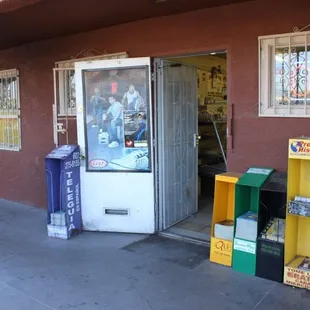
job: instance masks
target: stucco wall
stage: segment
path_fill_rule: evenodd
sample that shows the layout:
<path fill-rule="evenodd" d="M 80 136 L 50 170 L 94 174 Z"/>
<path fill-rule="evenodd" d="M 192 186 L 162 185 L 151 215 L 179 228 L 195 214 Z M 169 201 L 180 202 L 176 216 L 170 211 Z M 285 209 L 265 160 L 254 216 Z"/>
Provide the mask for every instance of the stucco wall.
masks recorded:
<path fill-rule="evenodd" d="M 310 129 L 309 119 L 257 118 L 258 96 L 258 56 L 257 37 L 261 35 L 289 32 L 297 25 L 303 27 L 309 23 L 310 3 L 306 0 L 285 1 L 275 0 L 260 0 L 252 2 L 213 9 L 208 9 L 184 14 L 141 21 L 83 34 L 39 42 L 0 52 L 0 68 L 18 68 L 20 72 L 22 127 L 22 152 L 0 151 L 0 197 L 45 207 L 45 190 L 44 157 L 53 147 L 52 115 L 53 93 L 53 79 L 52 70 L 55 61 L 64 60 L 76 55 L 84 49 L 92 48 L 110 53 L 126 51 L 132 56 L 161 56 L 221 50 L 228 50 L 228 96 L 230 105 L 234 104 L 234 132 L 233 147 L 228 154 L 229 170 L 242 171 L 252 165 L 271 166 L 284 171 L 287 165 L 287 141 L 289 137 L 307 135 Z"/>

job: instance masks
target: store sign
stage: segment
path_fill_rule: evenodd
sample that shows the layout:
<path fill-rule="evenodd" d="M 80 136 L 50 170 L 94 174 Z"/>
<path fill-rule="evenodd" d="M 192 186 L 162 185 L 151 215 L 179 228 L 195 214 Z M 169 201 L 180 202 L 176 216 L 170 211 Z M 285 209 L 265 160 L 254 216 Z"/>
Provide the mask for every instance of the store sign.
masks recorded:
<path fill-rule="evenodd" d="M 74 171 L 66 171 L 65 175 L 66 193 L 66 201 L 68 220 L 69 218 L 68 226 L 68 230 L 71 231 L 77 229 L 77 223 L 75 222 L 79 221 L 80 214 L 77 218 L 76 214 L 81 212 L 80 207 L 80 186 L 78 178 L 74 178 Z"/>
<path fill-rule="evenodd" d="M 251 168 L 246 172 L 248 173 L 257 174 L 268 175 L 270 174 L 272 170 L 268 169 L 256 168 Z"/>
<path fill-rule="evenodd" d="M 232 241 L 224 240 L 222 239 L 212 238 L 211 243 L 210 261 L 214 262 L 227 266 L 231 266 L 232 256 Z"/>
<path fill-rule="evenodd" d="M 89 162 L 89 166 L 93 168 L 104 168 L 108 165 L 107 161 L 106 161 L 103 159 L 94 159 Z"/>
<path fill-rule="evenodd" d="M 305 159 L 303 158 L 308 157 L 310 160 L 310 139 L 291 139 L 289 142 L 289 157 L 292 158 L 301 159 L 299 158 Z"/>
<path fill-rule="evenodd" d="M 310 288 L 310 272 L 294 268 L 289 267 L 285 267 L 284 274 L 284 282 L 285 284 L 297 287 L 304 288 L 309 290 Z"/>
<path fill-rule="evenodd" d="M 242 240 L 235 238 L 234 241 L 234 250 L 236 250 L 256 255 L 256 243 L 254 242 L 243 240 Z"/>

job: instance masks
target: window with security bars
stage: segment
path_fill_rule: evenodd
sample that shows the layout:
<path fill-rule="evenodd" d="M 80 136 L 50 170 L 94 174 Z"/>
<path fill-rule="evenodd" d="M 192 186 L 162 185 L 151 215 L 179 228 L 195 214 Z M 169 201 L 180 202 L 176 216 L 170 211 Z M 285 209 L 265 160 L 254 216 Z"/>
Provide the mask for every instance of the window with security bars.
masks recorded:
<path fill-rule="evenodd" d="M 310 117 L 310 77 L 309 72 L 310 50 L 310 32 L 298 32 L 294 33 L 263 37 L 259 37 L 259 62 L 260 60 L 259 77 L 259 102 L 259 115 L 269 117 Z"/>
<path fill-rule="evenodd" d="M 57 94 L 54 95 L 58 97 L 58 109 L 57 114 L 61 116 L 76 116 L 76 106 L 75 83 L 75 76 L 74 63 L 67 62 L 57 64 L 57 68 L 55 70 L 55 85 L 57 88 Z"/>
<path fill-rule="evenodd" d="M 55 74 L 54 78 L 55 80 L 55 86 L 57 89 L 55 96 L 58 98 L 58 107 L 57 112 L 59 116 L 76 116 L 76 102 L 75 79 L 75 62 L 82 61 L 106 60 L 111 59 L 127 58 L 128 57 L 127 53 L 123 52 L 124 53 L 106 54 L 95 56 L 86 57 L 78 59 L 74 59 L 67 61 L 57 62 L 54 70 Z"/>
<path fill-rule="evenodd" d="M 19 77 L 18 70 L 15 69 L 11 70 L 0 71 L 0 150 L 4 150 L 19 151 L 21 148 L 21 141 L 20 118 L 20 109 L 19 86 Z"/>
<path fill-rule="evenodd" d="M 110 54 L 105 54 L 93 56 L 88 52 L 86 53 L 90 56 L 57 62 L 53 71 L 54 73 L 54 99 L 53 112 L 54 142 L 56 146 L 62 143 L 76 143 L 77 139 L 76 130 L 73 128 L 76 128 L 76 100 L 75 77 L 75 63 L 82 61 L 89 61 L 127 58 L 128 54 L 125 52 Z"/>

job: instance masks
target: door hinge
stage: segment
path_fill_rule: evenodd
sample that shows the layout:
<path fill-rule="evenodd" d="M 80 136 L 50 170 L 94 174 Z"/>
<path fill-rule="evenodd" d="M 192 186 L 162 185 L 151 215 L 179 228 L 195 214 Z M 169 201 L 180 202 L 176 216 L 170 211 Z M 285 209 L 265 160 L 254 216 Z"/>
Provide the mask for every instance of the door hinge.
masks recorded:
<path fill-rule="evenodd" d="M 155 79 L 155 73 L 151 73 L 151 81 L 153 81 L 154 83 Z"/>

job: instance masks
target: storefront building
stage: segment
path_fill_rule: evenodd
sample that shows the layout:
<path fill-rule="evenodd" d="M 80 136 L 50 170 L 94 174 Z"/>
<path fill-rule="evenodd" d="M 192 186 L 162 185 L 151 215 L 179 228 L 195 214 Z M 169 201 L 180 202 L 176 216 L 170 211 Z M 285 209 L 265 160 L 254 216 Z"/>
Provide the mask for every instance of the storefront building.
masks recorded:
<path fill-rule="evenodd" d="M 46 207 L 44 157 L 58 144 L 79 143 L 83 154 L 85 186 L 82 192 L 86 200 L 105 204 L 95 212 L 89 211 L 91 220 L 114 212 L 121 214 L 139 214 L 126 229 L 126 222 L 116 225 L 124 227 L 123 231 L 150 232 L 164 229 L 197 211 L 197 193 L 198 141 L 198 108 L 211 102 L 203 98 L 202 103 L 197 102 L 197 69 L 202 74 L 198 76 L 198 84 L 204 79 L 203 68 L 214 87 L 215 76 L 225 77 L 225 87 L 221 87 L 224 106 L 224 154 L 228 171 L 243 172 L 249 167 L 258 166 L 271 167 L 280 171 L 287 170 L 287 142 L 289 138 L 308 134 L 309 126 L 310 105 L 308 64 L 310 35 L 308 31 L 310 4 L 305 0 L 287 2 L 278 0 L 230 1 L 156 1 L 152 4 L 136 4 L 118 1 L 105 5 L 103 1 L 81 1 L 74 7 L 76 1 L 66 0 L 58 7 L 48 0 L 41 0 L 20 8 L 6 7 L 1 18 L 5 34 L 0 38 L 0 168 L 1 176 L 0 197 L 41 207 Z M 125 148 L 139 141 L 138 149 L 147 149 L 147 164 L 140 169 L 129 167 L 112 172 L 113 159 L 122 159 L 115 153 L 123 142 Z M 92 145 L 100 140 L 104 145 L 106 136 L 110 136 L 108 158 L 100 155 Z M 114 125 L 102 129 L 103 115 L 111 107 Z M 83 224 L 90 230 L 119 230 L 90 221 Z M 142 109 L 128 108 L 133 93 L 138 93 Z M 101 96 L 107 105 L 99 114 L 94 112 L 94 103 Z M 139 119 L 141 127 L 133 128 L 124 126 L 132 116 Z M 204 65 L 194 59 L 204 56 L 213 57 L 214 64 Z M 176 117 L 173 103 L 184 102 L 180 114 Z M 122 99 L 127 102 L 127 108 L 118 116 L 117 103 L 123 104 Z M 183 197 L 180 201 L 186 201 L 186 210 L 178 211 L 179 194 Z M 142 137 L 134 139 L 128 138 L 140 128 Z M 164 207 L 173 200 L 176 207 L 168 212 Z M 97 127 L 99 131 L 95 137 L 87 131 Z M 175 171 L 188 171 L 187 177 L 183 180 L 184 174 L 177 175 Z M 145 228 L 137 229 L 140 222 L 145 222 Z M 182 153 L 179 159 L 175 158 L 177 151 Z M 185 141 L 176 140 L 181 134 Z M 94 187 L 98 189 L 95 196 L 92 191 Z M 168 191 L 169 183 L 174 193 Z M 118 117 L 124 122 L 118 125 Z M 109 194 L 102 200 L 105 191 Z M 168 175 L 174 174 L 174 181 Z M 182 84 L 184 88 L 175 89 Z M 191 178 L 189 171 L 196 177 Z"/>

